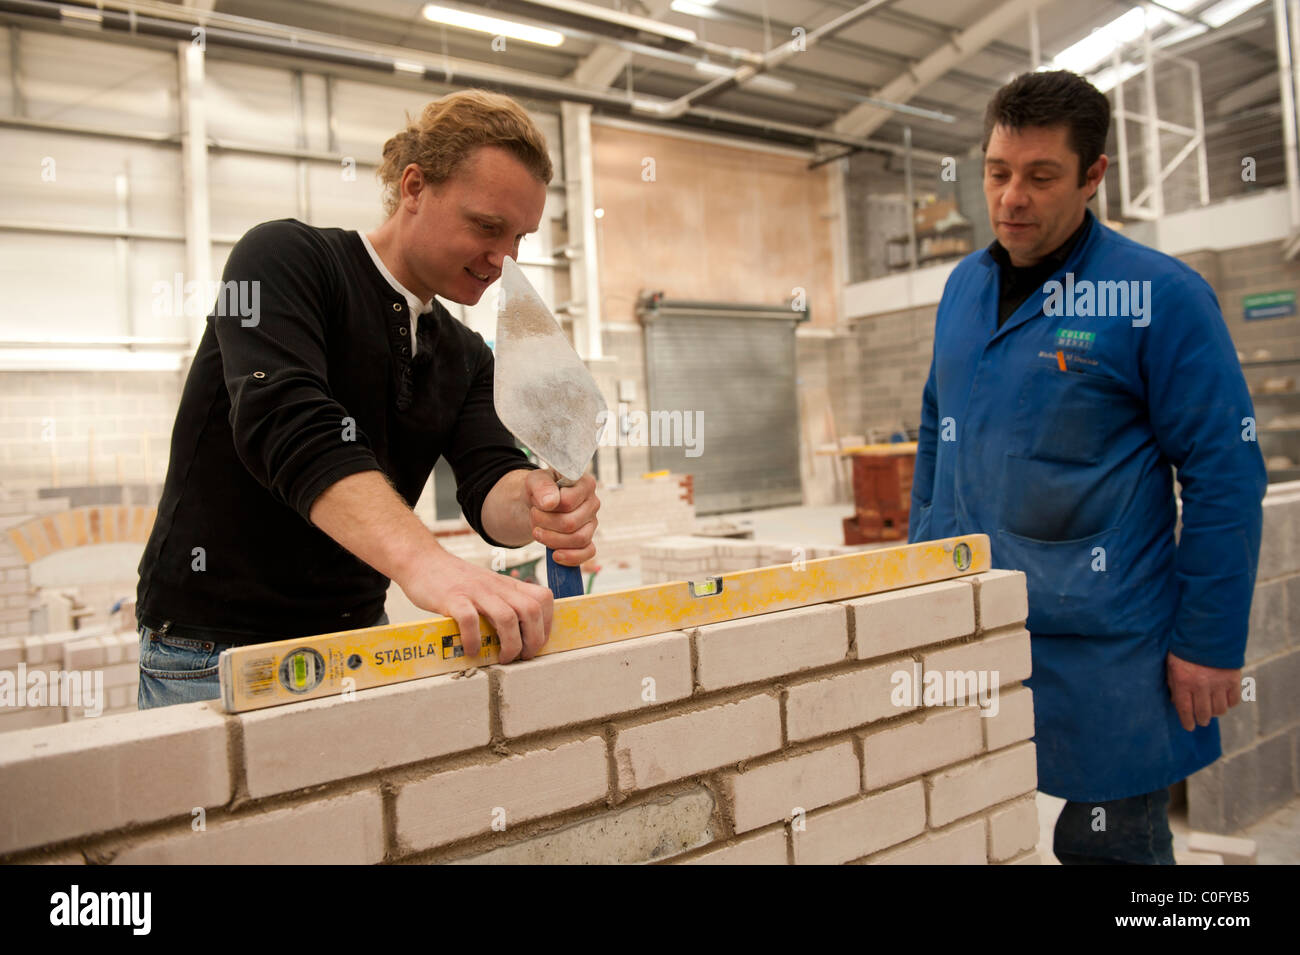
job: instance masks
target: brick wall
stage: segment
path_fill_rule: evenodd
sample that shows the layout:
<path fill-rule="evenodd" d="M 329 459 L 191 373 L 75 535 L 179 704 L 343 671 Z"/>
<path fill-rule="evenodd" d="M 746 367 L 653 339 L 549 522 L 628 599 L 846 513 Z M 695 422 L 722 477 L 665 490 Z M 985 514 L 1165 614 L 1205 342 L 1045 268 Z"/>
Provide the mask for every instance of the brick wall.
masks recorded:
<path fill-rule="evenodd" d="M 68 510 L 68 500 L 60 498 L 35 499 L 31 498 L 9 497 L 0 500 L 0 636 L 24 635 L 29 633 L 31 614 L 37 605 L 36 592 L 32 586 L 28 562 L 8 533 L 10 529 L 26 523 L 34 518 Z"/>
<path fill-rule="evenodd" d="M 1300 482 L 1272 485 L 1264 503 L 1263 536 L 1243 676 L 1254 681 L 1254 701 L 1245 700 L 1219 719 L 1224 757 L 1188 779 L 1186 788 L 1191 828 L 1224 834 L 1246 827 L 1300 795 L 1300 664 Z"/>
<path fill-rule="evenodd" d="M 853 552 L 863 548 L 828 545 L 808 545 L 696 536 L 674 536 L 662 538 L 642 544 L 640 548 L 641 582 L 646 584 L 693 579 L 736 571 L 817 559 Z"/>
<path fill-rule="evenodd" d="M 855 347 L 838 353 L 839 366 L 832 373 L 844 387 L 856 390 L 858 398 L 848 402 L 850 413 L 857 411 L 858 419 L 850 418 L 846 429 L 872 437 L 883 439 L 889 431 L 902 428 L 910 431 L 919 428 L 922 396 L 933 350 L 935 306 L 924 306 L 863 318 L 852 325 Z"/>
<path fill-rule="evenodd" d="M 0 685 L 9 680 L 16 693 L 13 698 L 0 697 L 0 733 L 133 711 L 137 710 L 139 639 L 134 629 L 114 634 L 106 624 L 68 632 L 37 636 L 0 638 Z M 31 691 L 40 685 L 44 696 L 35 697 Z M 69 683 L 64 674 L 72 674 L 74 683 Z"/>
<path fill-rule="evenodd" d="M 153 863 L 378 862 L 1001 863 L 1036 862 L 1035 759 L 1030 691 L 1020 685 L 1031 665 L 1023 574 L 995 570 L 978 576 L 669 633 L 458 675 L 438 677 L 231 717 L 207 702 L 0 734 L 0 857 L 7 861 Z M 999 672 L 998 714 L 985 718 L 977 705 L 917 705 L 910 695 L 895 697 L 894 674 L 959 670 Z"/>
<path fill-rule="evenodd" d="M 0 373 L 0 484 L 9 489 L 32 489 L 68 484 L 78 485 L 116 481 L 162 482 L 166 470 L 173 425 L 184 377 L 172 372 L 5 372 Z"/>
<path fill-rule="evenodd" d="M 97 505 L 71 508 L 67 497 L 38 497 L 19 494 L 0 500 L 0 636 L 39 634 L 77 626 L 70 618 L 60 626 L 52 624 L 53 615 L 43 603 L 54 595 L 66 595 L 68 607 L 75 598 L 77 607 L 75 615 L 81 626 L 93 627 L 118 622 L 111 610 L 119 600 L 133 604 L 136 587 L 135 558 L 130 561 L 130 570 L 121 569 L 121 555 L 115 554 L 106 565 L 118 577 L 89 583 L 62 583 L 46 567 L 41 587 L 33 582 L 32 565 L 63 550 L 106 544 L 133 544 L 142 548 L 151 530 L 157 509 L 152 506 Z"/>
<path fill-rule="evenodd" d="M 797 393 L 801 438 L 800 450 L 803 503 L 809 506 L 835 504 L 851 499 L 842 463 L 830 456 L 817 453 L 819 449 L 841 446 L 845 438 L 860 434 L 859 426 L 862 416 L 862 394 L 857 369 L 857 337 L 841 330 L 834 334 L 796 333 Z"/>
<path fill-rule="evenodd" d="M 673 473 L 652 479 L 629 478 L 618 487 L 602 486 L 598 492 L 600 503 L 599 522 L 594 541 L 597 563 L 606 566 L 626 564 L 633 559 L 644 541 L 665 535 L 688 534 L 694 530 L 696 520 L 692 476 Z"/>

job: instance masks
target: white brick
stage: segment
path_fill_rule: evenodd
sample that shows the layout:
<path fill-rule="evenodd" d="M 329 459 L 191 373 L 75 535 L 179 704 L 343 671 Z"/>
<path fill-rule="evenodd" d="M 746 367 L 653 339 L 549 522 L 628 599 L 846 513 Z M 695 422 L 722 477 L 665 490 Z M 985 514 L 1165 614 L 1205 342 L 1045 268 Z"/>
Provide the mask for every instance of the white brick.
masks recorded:
<path fill-rule="evenodd" d="M 110 635 L 106 634 L 98 638 L 105 651 L 104 661 L 106 665 L 119 664 L 125 659 L 123 647 L 119 639 L 114 635 Z"/>
<path fill-rule="evenodd" d="M 981 630 L 989 630 L 1013 624 L 1024 624 L 1028 613 L 1026 576 L 1022 571 L 1008 570 L 992 570 L 967 578 L 975 585 L 979 623 Z"/>
<path fill-rule="evenodd" d="M 1031 796 L 989 814 L 989 832 L 990 860 L 996 862 L 1010 859 L 1026 850 L 1034 848 L 1039 840 L 1039 821 L 1035 798 Z"/>
<path fill-rule="evenodd" d="M 922 585 L 868 596 L 845 602 L 853 615 L 856 650 L 859 659 L 868 659 L 970 635 L 975 632 L 974 591 L 963 579 Z"/>
<path fill-rule="evenodd" d="M 874 855 L 865 861 L 873 865 L 987 865 L 985 827 L 983 818 L 957 824 L 949 829 L 929 833 L 903 847 Z"/>
<path fill-rule="evenodd" d="M 896 661 L 790 686 L 786 703 L 787 734 L 791 741 L 810 739 L 859 726 L 881 719 L 901 715 L 916 708 L 909 703 L 897 707 L 891 699 L 896 685 L 892 676 L 901 670 L 911 673 L 913 660 L 901 658 Z"/>
<path fill-rule="evenodd" d="M 193 808 L 223 805 L 231 799 L 226 720 L 210 702 L 170 706 L 146 711 L 0 735 L 0 804 L 6 808 L 0 816 L 0 852 L 8 852 L 191 812 Z"/>
<path fill-rule="evenodd" d="M 925 802 L 922 784 L 919 780 L 847 804 L 808 814 L 801 829 L 797 824 L 792 826 L 795 864 L 838 864 L 854 860 L 909 839 L 925 829 Z"/>
<path fill-rule="evenodd" d="M 689 697 L 692 691 L 689 637 L 675 632 L 580 649 L 495 668 L 500 690 L 499 705 L 504 735 L 512 737 L 560 726 L 585 722 Z M 653 698 L 646 699 L 646 678 L 653 680 Z"/>
<path fill-rule="evenodd" d="M 606 752 L 604 739 L 590 738 L 437 774 L 401 786 L 396 795 L 397 838 L 403 847 L 412 852 L 492 831 L 494 821 L 500 819 L 508 827 L 530 819 L 546 816 L 603 799 L 608 790 Z"/>
<path fill-rule="evenodd" d="M 255 798 L 359 775 L 486 745 L 490 738 L 487 675 L 481 672 L 469 677 L 437 676 L 358 691 L 353 699 L 330 697 L 259 710 L 238 716 L 243 729 L 247 786 L 250 796 Z"/>
<path fill-rule="evenodd" d="M 1013 865 L 1043 865 L 1042 858 L 1036 850 L 1002 864 Z"/>
<path fill-rule="evenodd" d="M 139 671 L 139 666 L 137 662 L 123 662 L 104 667 L 102 670 L 105 687 L 138 685 Z"/>
<path fill-rule="evenodd" d="M 98 637 L 69 642 L 65 647 L 65 666 L 70 670 L 85 669 L 101 667 L 106 663 L 106 654 L 103 646 Z"/>
<path fill-rule="evenodd" d="M 730 845 L 722 846 L 685 860 L 681 864 L 704 865 L 786 865 L 788 861 L 787 852 L 787 835 L 784 829 L 776 829 L 761 834 L 740 839 Z"/>
<path fill-rule="evenodd" d="M 0 709 L 0 733 L 53 725 L 64 722 L 63 707 L 40 706 L 38 707 L 8 708 Z"/>
<path fill-rule="evenodd" d="M 0 669 L 14 669 L 19 662 L 24 661 L 24 646 L 21 638 L 15 637 L 0 638 Z"/>
<path fill-rule="evenodd" d="M 1175 850 L 1175 864 L 1180 866 L 1197 865 L 1225 865 L 1223 857 L 1218 854 L 1186 851 L 1186 852 Z"/>
<path fill-rule="evenodd" d="M 781 820 L 790 819 L 798 808 L 806 812 L 855 795 L 860 791 L 860 765 L 851 743 L 847 741 L 835 746 L 789 757 L 767 765 L 723 776 L 723 786 L 732 804 L 735 832 L 742 833 Z"/>
<path fill-rule="evenodd" d="M 664 860 L 707 844 L 717 837 L 716 806 L 713 794 L 703 786 L 693 786 L 682 792 L 672 793 L 643 803 L 589 816 L 567 826 L 546 830 L 529 838 L 453 860 L 453 864 L 510 865 L 632 864 Z"/>
<path fill-rule="evenodd" d="M 843 605 L 826 604 L 707 625 L 693 631 L 697 654 L 697 681 L 707 691 L 763 680 L 843 661 L 848 651 L 847 614 Z"/>
<path fill-rule="evenodd" d="M 1034 735 L 1034 720 L 1032 690 L 1028 687 L 1020 686 L 998 695 L 998 712 L 994 715 L 981 720 L 984 729 L 985 747 L 988 751 L 993 751 L 1030 738 Z"/>
<path fill-rule="evenodd" d="M 24 860 L 24 864 L 41 865 L 85 865 L 86 861 L 84 856 L 81 852 L 69 851 L 32 859 Z"/>
<path fill-rule="evenodd" d="M 128 845 L 113 858 L 114 864 L 183 865 L 367 865 L 383 861 L 384 843 L 382 800 L 378 790 L 369 790 L 277 810 L 209 823 L 204 831 L 194 831 L 189 823 L 178 833 Z"/>
<path fill-rule="evenodd" d="M 1233 837 L 1196 831 L 1188 834 L 1188 851 L 1209 853 L 1220 855 L 1227 865 L 1257 865 L 1257 843 L 1252 839 Z"/>
<path fill-rule="evenodd" d="M 918 720 L 900 724 L 891 724 L 862 737 L 864 750 L 863 783 L 866 790 L 877 789 L 980 754 L 982 750 L 981 718 L 977 707 L 961 707 L 929 711 Z"/>
<path fill-rule="evenodd" d="M 764 694 L 633 726 L 619 726 L 614 746 L 620 791 L 650 787 L 703 772 L 780 749 L 781 743 L 779 702 L 775 697 Z"/>
<path fill-rule="evenodd" d="M 1037 781 L 1034 743 L 1021 743 L 1009 749 L 1003 750 L 966 764 L 938 772 L 928 778 L 930 825 L 936 828 L 995 804 L 1034 790 Z"/>
<path fill-rule="evenodd" d="M 991 692 L 993 674 L 997 675 L 999 694 L 1002 688 L 1017 683 L 1031 676 L 1032 662 L 1029 631 L 1022 629 L 984 637 L 976 641 L 926 653 L 922 658 L 925 675 L 923 679 L 930 680 L 930 672 L 938 672 L 944 681 L 946 700 L 953 697 L 946 691 L 958 688 L 947 675 L 975 673 L 977 679 L 981 670 L 988 673 L 986 686 Z M 969 698 L 977 688 L 963 682 L 967 689 L 967 701 L 975 702 Z"/>

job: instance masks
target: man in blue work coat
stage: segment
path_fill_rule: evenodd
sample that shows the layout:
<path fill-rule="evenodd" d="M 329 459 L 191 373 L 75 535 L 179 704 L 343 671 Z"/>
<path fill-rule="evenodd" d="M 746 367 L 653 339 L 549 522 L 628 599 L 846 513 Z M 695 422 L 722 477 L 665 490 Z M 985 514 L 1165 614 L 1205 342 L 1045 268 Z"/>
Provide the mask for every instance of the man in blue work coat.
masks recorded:
<path fill-rule="evenodd" d="M 910 520 L 911 542 L 977 532 L 989 534 L 994 567 L 1021 569 L 1027 574 L 1039 789 L 1068 800 L 1055 829 L 1054 851 L 1064 863 L 1173 863 L 1166 788 L 1221 756 L 1217 717 L 1237 702 L 1259 546 L 1266 475 L 1255 435 L 1253 408 L 1233 346 L 1211 287 L 1189 266 L 1105 228 L 1086 207 L 1107 168 L 1104 146 L 1111 114 L 1107 98 L 1078 75 L 1061 71 L 1024 74 L 997 92 L 986 113 L 984 188 L 996 242 L 961 261 L 948 280 L 937 312 L 934 354 L 924 396 Z M 1182 529 L 1177 543 L 1173 465 L 1181 487 Z"/>

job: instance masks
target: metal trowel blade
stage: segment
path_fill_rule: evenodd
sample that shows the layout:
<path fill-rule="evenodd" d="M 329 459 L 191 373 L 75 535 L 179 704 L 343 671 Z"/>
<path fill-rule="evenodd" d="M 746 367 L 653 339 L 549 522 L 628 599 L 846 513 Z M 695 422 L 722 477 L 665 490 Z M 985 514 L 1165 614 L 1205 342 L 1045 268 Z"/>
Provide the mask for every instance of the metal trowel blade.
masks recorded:
<path fill-rule="evenodd" d="M 551 466 L 569 484 L 580 479 L 595 452 L 607 405 L 594 380 L 545 304 L 512 258 L 503 261 L 495 350 L 494 402 L 499 418 L 518 439 Z"/>

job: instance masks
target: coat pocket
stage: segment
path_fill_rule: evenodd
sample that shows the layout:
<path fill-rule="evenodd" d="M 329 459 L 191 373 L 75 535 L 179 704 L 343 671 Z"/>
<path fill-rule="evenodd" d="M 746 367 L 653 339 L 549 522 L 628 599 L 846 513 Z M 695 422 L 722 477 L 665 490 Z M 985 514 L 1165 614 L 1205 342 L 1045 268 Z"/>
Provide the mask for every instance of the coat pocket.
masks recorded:
<path fill-rule="evenodd" d="M 1072 541 L 1090 537 L 1116 524 L 1132 493 L 1131 488 L 1117 484 L 1113 472 L 1100 467 L 1051 459 L 1043 459 L 1008 453 L 1003 458 L 996 509 L 999 527 L 1021 537 L 1038 541 Z"/>
<path fill-rule="evenodd" d="M 1029 606 L 1028 627 L 1032 633 L 1100 635 L 1115 633 L 1128 601 L 1136 595 L 1126 594 L 1128 578 L 1114 570 L 1123 556 L 1114 551 L 1120 540 L 1119 528 L 1111 528 L 1091 536 L 1074 540 L 1046 541 L 1023 537 L 1005 530 L 999 530 L 994 539 L 993 565 L 999 568 L 1021 570 L 1026 574 Z"/>
<path fill-rule="evenodd" d="M 1107 451 L 1108 439 L 1118 421 L 1128 417 L 1121 409 L 1130 401 L 1120 381 L 1096 373 L 1062 372 L 1054 368 L 1035 368 L 1027 377 L 1020 395 L 1020 414 L 1025 427 L 1026 456 L 1036 459 L 1092 466 L 1100 462 Z"/>

